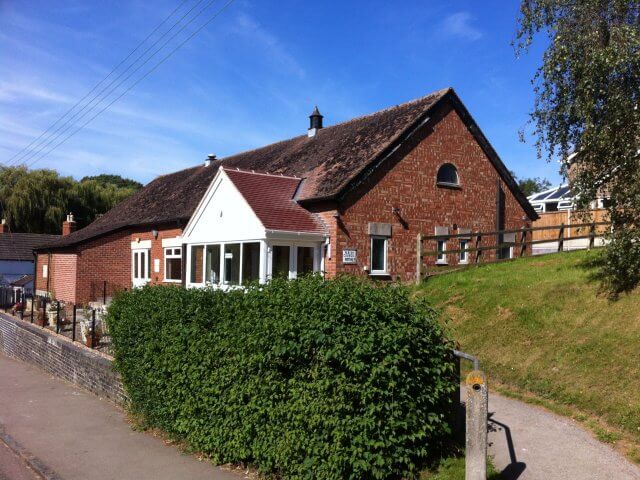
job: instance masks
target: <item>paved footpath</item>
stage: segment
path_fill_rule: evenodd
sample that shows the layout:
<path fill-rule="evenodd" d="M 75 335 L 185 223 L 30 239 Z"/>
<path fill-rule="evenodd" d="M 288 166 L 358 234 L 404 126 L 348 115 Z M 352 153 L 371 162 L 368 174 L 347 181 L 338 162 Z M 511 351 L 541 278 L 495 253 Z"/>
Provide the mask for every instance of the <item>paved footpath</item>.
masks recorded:
<path fill-rule="evenodd" d="M 123 411 L 111 403 L 52 376 L 33 366 L 0 355 L 0 429 L 26 451 L 65 480 L 182 480 L 241 480 L 243 476 L 217 468 L 206 462 L 200 462 L 194 456 L 181 454 L 176 447 L 167 445 L 160 439 L 144 433 L 133 431 L 124 418 Z M 13 465 L 16 480 L 19 474 L 28 474 L 14 458 Z M 8 452 L 0 450 L 0 463 L 5 458 L 11 460 Z M 0 439 L 0 449 L 6 447 Z"/>
<path fill-rule="evenodd" d="M 495 394 L 490 393 L 489 402 L 489 451 L 498 470 L 502 471 L 504 480 L 640 480 L 640 468 L 627 460 L 608 445 L 601 443 L 574 421 L 565 417 L 559 416 L 541 408 Z"/>

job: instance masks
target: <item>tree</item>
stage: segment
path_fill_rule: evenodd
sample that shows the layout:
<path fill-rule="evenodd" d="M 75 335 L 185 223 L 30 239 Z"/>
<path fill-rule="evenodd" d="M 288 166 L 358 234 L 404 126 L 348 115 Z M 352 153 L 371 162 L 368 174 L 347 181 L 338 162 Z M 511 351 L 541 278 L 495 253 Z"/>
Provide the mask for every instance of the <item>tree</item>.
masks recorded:
<path fill-rule="evenodd" d="M 124 178 L 118 175 L 108 174 L 102 174 L 95 176 L 85 176 L 79 182 L 94 181 L 103 186 L 113 185 L 118 188 L 131 188 L 135 190 L 142 188 L 142 184 L 134 180 Z"/>
<path fill-rule="evenodd" d="M 29 170 L 24 166 L 0 168 L 0 214 L 7 221 L 11 231 L 37 233 L 60 233 L 62 223 L 67 213 L 72 212 L 80 227 L 88 225 L 99 215 L 106 212 L 139 189 L 141 185 L 134 181 L 117 177 L 122 181 L 119 187 L 116 183 L 89 179 L 78 182 L 71 177 L 60 176 L 56 171 L 47 169 Z"/>
<path fill-rule="evenodd" d="M 540 177 L 518 178 L 513 171 L 511 174 L 516 181 L 520 189 L 527 197 L 531 195 L 551 188 L 552 184 L 548 179 Z"/>
<path fill-rule="evenodd" d="M 545 34 L 548 42 L 541 65 L 532 79 L 536 101 L 531 115 L 539 158 L 563 159 L 561 172 L 569 177 L 572 191 L 578 197 L 578 206 L 584 208 L 600 194 L 609 197 L 608 214 L 613 226 L 608 248 L 604 252 L 602 271 L 605 284 L 613 294 L 631 290 L 640 282 L 640 168 L 640 0 L 522 0 L 515 45 L 517 54 L 526 52 L 531 44 Z"/>

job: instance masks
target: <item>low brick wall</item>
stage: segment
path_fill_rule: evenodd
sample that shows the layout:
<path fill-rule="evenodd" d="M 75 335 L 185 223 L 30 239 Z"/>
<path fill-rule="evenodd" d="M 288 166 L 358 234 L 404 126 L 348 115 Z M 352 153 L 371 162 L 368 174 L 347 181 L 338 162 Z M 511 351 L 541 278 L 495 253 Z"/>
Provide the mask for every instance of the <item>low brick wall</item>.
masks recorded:
<path fill-rule="evenodd" d="M 35 365 L 58 377 L 71 382 L 88 390 L 100 396 L 105 397 L 117 403 L 122 404 L 127 400 L 119 375 L 113 371 L 111 358 L 98 352 L 93 351 L 62 336 L 5 314 L 0 314 L 0 352 L 10 356 Z"/>

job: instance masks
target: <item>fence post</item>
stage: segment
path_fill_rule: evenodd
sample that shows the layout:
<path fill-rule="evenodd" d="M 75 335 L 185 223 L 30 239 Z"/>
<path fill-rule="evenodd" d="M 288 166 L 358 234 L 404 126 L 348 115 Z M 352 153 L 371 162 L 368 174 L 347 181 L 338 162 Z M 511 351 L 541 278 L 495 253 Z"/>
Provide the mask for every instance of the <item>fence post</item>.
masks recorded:
<path fill-rule="evenodd" d="M 72 331 L 72 341 L 76 341 L 76 326 L 77 310 L 77 306 L 75 303 L 73 306 Z"/>
<path fill-rule="evenodd" d="M 34 321 L 34 310 L 35 296 L 36 295 L 32 294 L 31 299 L 32 300 L 31 305 L 31 323 L 35 322 Z"/>
<path fill-rule="evenodd" d="M 422 279 L 423 255 L 423 236 L 421 233 L 417 233 L 416 268 L 416 276 L 415 281 L 416 285 L 419 285 Z"/>
<path fill-rule="evenodd" d="M 44 297 L 43 300 L 43 313 L 42 328 L 44 328 L 47 326 L 44 324 L 48 323 L 47 312 L 47 303 L 48 297 Z"/>
<path fill-rule="evenodd" d="M 480 248 L 481 242 L 482 237 L 480 232 L 479 231 L 476 235 L 476 242 L 475 247 L 476 249 Z M 475 262 L 480 264 L 482 252 L 481 250 L 476 250 L 476 257 Z"/>
<path fill-rule="evenodd" d="M 91 342 L 91 349 L 95 348 L 95 329 L 96 311 L 97 310 L 93 309 L 92 314 Z"/>
<path fill-rule="evenodd" d="M 56 333 L 59 333 L 60 327 L 60 301 L 57 301 L 56 310 Z"/>
<path fill-rule="evenodd" d="M 560 227 L 559 228 L 558 243 L 558 247 L 557 251 L 561 253 L 564 249 L 564 223 L 561 223 Z"/>
<path fill-rule="evenodd" d="M 590 225 L 589 232 L 589 244 L 588 248 L 589 250 L 594 248 L 595 244 L 595 222 L 594 222 Z"/>
<path fill-rule="evenodd" d="M 487 470 L 487 425 L 488 403 L 488 392 L 486 382 L 486 376 L 482 371 L 474 370 L 467 375 L 466 380 L 466 455 L 465 480 L 486 480 Z"/>
<path fill-rule="evenodd" d="M 526 249 L 527 243 L 526 245 L 527 237 L 527 231 L 523 230 L 521 234 L 521 240 L 520 257 L 524 257 L 526 254 Z"/>

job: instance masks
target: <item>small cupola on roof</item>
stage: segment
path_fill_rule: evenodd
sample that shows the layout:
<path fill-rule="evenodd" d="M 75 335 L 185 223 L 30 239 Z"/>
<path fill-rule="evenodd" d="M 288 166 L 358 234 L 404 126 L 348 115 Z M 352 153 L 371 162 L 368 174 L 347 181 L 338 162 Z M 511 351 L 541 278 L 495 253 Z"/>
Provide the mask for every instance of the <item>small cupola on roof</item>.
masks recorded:
<path fill-rule="evenodd" d="M 320 113 L 316 105 L 311 115 L 309 116 L 310 120 L 310 126 L 308 130 L 308 137 L 314 137 L 318 130 L 323 128 L 323 117 Z"/>
<path fill-rule="evenodd" d="M 215 154 L 209 154 L 206 159 L 204 165 L 206 166 L 204 167 L 209 167 L 213 161 L 214 161 L 217 159 Z"/>

